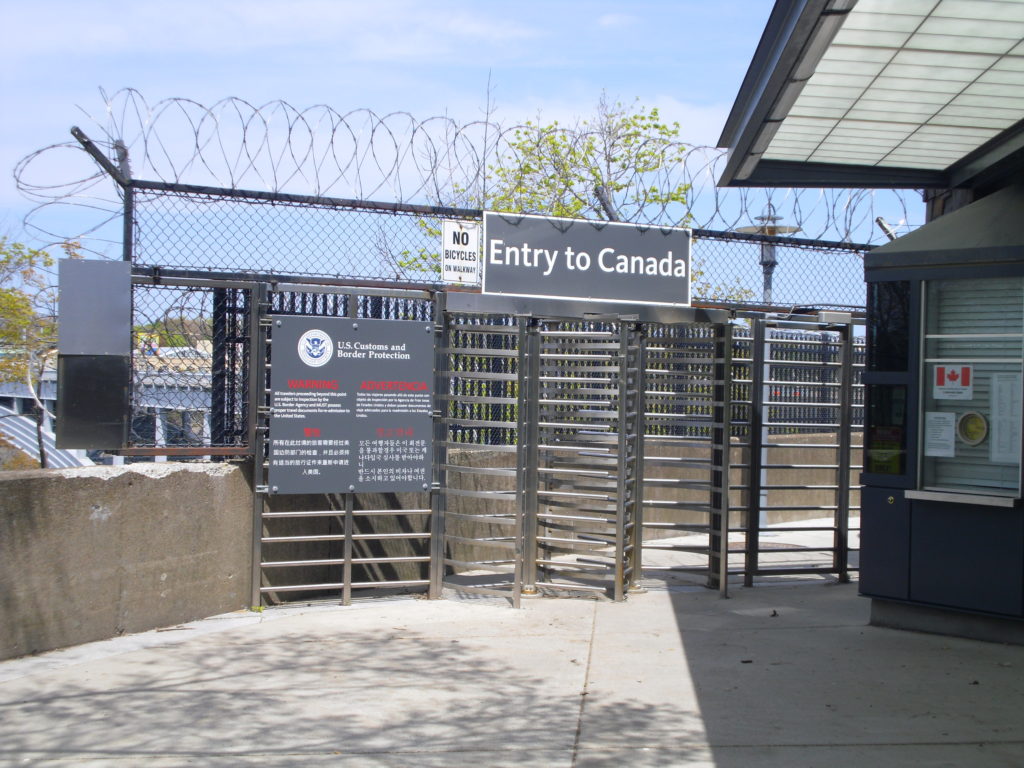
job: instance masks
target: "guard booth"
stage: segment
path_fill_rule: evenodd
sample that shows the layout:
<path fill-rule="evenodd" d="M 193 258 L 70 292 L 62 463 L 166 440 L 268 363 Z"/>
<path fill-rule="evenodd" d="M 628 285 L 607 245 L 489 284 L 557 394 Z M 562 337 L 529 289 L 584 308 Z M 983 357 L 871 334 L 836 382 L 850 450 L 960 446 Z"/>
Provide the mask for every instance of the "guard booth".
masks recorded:
<path fill-rule="evenodd" d="M 1019 641 L 1024 638 L 1024 516 L 1021 467 L 1022 365 L 1024 334 L 1024 234 L 1024 188 L 1007 187 L 868 254 L 864 260 L 868 292 L 868 405 L 862 499 L 862 553 L 861 592 L 873 598 L 872 619 L 877 623 Z"/>

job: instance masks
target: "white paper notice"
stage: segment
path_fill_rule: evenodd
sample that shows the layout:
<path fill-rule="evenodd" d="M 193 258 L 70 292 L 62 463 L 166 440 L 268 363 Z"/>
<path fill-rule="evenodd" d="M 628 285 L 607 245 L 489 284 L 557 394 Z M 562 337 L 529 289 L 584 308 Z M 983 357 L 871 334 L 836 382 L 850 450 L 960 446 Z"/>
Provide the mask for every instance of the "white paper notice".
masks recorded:
<path fill-rule="evenodd" d="M 925 456 L 938 457 L 955 457 L 955 437 L 956 413 L 925 412 L 925 433 L 924 437 L 925 447 Z"/>
<path fill-rule="evenodd" d="M 1022 379 L 1020 373 L 993 373 L 991 381 L 990 452 L 990 461 L 994 463 L 1017 464 L 1020 456 L 1021 436 Z"/>

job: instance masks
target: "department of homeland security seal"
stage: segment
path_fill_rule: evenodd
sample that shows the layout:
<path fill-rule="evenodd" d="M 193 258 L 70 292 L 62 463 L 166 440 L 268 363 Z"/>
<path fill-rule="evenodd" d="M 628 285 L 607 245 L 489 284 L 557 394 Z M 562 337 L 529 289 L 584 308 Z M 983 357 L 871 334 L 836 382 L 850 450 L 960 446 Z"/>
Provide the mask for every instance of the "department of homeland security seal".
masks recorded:
<path fill-rule="evenodd" d="M 298 340 L 298 354 L 303 363 L 311 367 L 321 367 L 331 360 L 333 353 L 333 343 L 331 337 L 326 333 L 318 329 L 311 329 L 304 333 Z"/>

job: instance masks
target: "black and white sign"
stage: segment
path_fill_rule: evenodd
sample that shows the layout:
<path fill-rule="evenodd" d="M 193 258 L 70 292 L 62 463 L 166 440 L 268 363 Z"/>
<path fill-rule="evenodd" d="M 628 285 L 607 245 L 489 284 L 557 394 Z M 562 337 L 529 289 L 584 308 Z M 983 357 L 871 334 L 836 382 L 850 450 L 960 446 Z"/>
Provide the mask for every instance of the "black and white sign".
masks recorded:
<path fill-rule="evenodd" d="M 465 284 L 480 284 L 480 230 L 479 223 L 444 220 L 442 224 L 442 246 L 441 255 L 442 281 L 447 282 Z"/>
<path fill-rule="evenodd" d="M 690 306 L 691 234 L 689 229 L 645 227 L 632 224 L 595 222 L 551 217 L 525 216 L 484 212 L 483 293 L 544 298 L 576 299 L 676 306 Z"/>
<path fill-rule="evenodd" d="M 433 326 L 422 322 L 299 316 L 275 316 L 272 331 L 271 408 L 269 439 L 269 485 L 274 493 L 400 492 L 425 490 L 432 478 Z"/>

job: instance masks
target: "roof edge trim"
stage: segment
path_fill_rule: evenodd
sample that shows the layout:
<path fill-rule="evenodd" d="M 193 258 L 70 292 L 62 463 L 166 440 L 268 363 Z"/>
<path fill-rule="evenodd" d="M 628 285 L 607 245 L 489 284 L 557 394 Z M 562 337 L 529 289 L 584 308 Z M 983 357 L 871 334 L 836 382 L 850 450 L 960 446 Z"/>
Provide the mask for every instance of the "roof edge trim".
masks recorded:
<path fill-rule="evenodd" d="M 766 146 L 770 136 L 765 133 L 777 131 L 778 123 L 770 120 L 783 98 L 788 105 L 794 101 L 841 26 L 846 15 L 854 6 L 857 0 L 779 0 L 774 7 L 717 145 L 730 148 L 726 166 L 718 182 L 719 186 L 738 186 L 759 156 L 755 146 Z"/>

